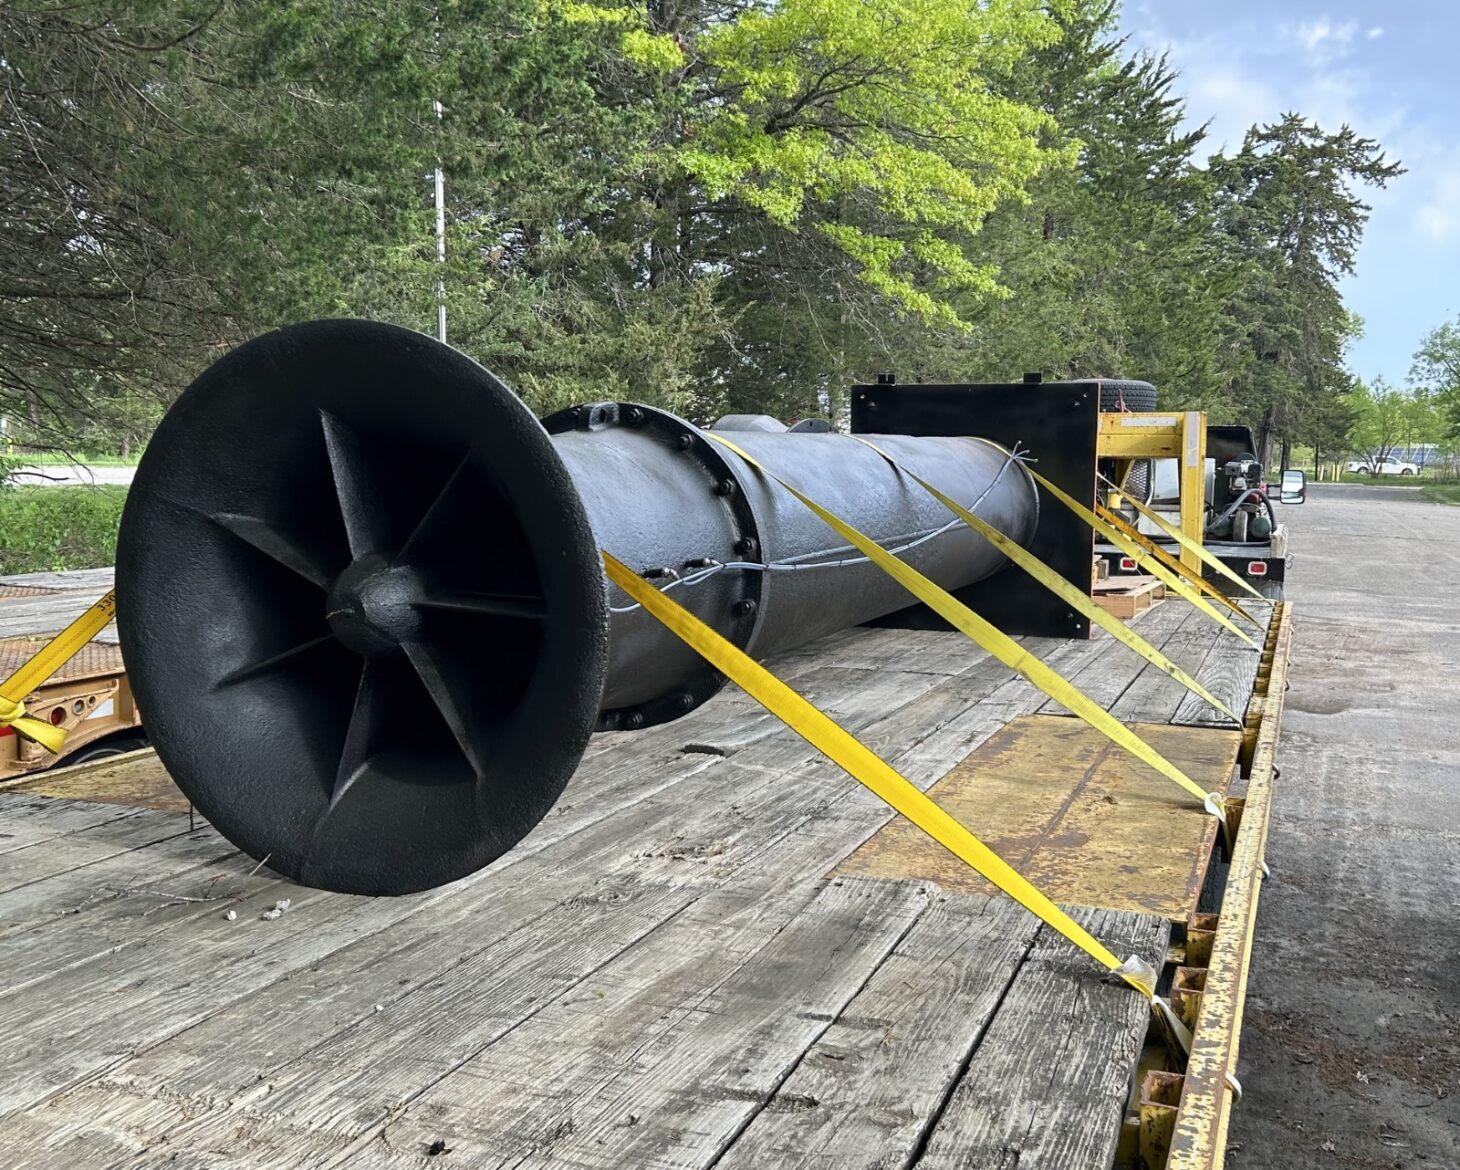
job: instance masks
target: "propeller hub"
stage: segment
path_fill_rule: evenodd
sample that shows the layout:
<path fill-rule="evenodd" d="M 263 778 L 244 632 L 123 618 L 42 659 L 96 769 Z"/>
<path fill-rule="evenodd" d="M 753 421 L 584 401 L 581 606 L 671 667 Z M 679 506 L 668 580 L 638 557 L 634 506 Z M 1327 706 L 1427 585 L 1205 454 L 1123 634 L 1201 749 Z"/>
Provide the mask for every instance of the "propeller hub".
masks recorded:
<path fill-rule="evenodd" d="M 335 580 L 329 591 L 326 603 L 326 618 L 335 636 L 347 647 L 368 658 L 393 652 L 406 642 L 416 639 L 420 633 L 421 617 L 417 604 L 424 594 L 418 574 L 409 566 L 393 564 L 380 554 L 367 554 L 352 562 Z"/>

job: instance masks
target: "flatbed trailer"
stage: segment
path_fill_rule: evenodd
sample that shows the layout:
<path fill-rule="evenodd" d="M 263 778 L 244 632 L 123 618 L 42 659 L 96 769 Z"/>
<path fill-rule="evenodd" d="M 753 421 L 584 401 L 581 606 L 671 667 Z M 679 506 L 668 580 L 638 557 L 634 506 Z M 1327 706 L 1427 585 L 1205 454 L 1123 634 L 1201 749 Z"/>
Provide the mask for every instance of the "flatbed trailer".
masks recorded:
<path fill-rule="evenodd" d="M 1233 572 L 1265 596 L 1276 601 L 1282 598 L 1291 555 L 1287 550 L 1286 529 L 1279 529 L 1271 541 L 1244 544 L 1229 541 L 1207 540 L 1203 546 Z M 1115 546 L 1097 541 L 1094 546 L 1095 554 L 1106 563 L 1108 576 L 1122 576 L 1140 575 L 1145 571 Z M 1179 556 L 1181 550 L 1174 541 L 1147 534 L 1152 543 L 1174 556 Z M 1209 567 L 1203 567 L 1203 578 L 1220 587 L 1226 584 L 1221 575 Z"/>
<path fill-rule="evenodd" d="M 768 664 L 947 807 L 1114 950 L 1148 959 L 1196 1035 L 1188 1064 L 1167 1048 L 1147 1002 L 904 822 L 745 695 L 732 689 L 682 719 L 644 731 L 600 734 L 556 809 L 516 848 L 480 873 L 426 894 L 372 899 L 297 887 L 239 852 L 191 813 L 152 751 L 19 779 L 0 790 L 0 1163 L 8 1167 L 587 1167 L 946 1166 L 1108 1170 L 1112 1167 L 1220 1168 L 1233 1098 L 1247 964 L 1260 885 L 1291 626 L 1286 605 L 1254 607 L 1266 628 L 1256 651 L 1175 600 L 1141 613 L 1134 624 L 1244 718 L 1229 722 L 1111 640 L 1020 640 L 1206 784 L 1239 797 L 1230 852 L 1213 818 L 964 639 L 944 633 L 862 628 L 838 633 Z"/>
<path fill-rule="evenodd" d="M 145 740 L 118 643 L 115 625 L 111 624 L 25 699 L 28 712 L 68 731 L 64 749 L 59 757 L 8 727 L 0 727 L 0 783 L 62 764 L 100 754 L 105 744 L 109 752 L 142 745 Z M 112 588 L 113 570 L 105 569 L 0 576 L 0 679 L 8 678 L 56 634 Z"/>

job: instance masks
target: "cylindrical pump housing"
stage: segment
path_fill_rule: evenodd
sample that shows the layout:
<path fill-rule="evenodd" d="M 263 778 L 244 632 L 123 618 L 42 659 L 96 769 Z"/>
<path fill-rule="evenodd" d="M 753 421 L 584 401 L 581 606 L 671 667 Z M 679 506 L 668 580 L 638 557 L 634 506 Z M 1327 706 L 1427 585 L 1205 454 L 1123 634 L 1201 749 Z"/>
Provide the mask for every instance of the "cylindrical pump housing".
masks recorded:
<path fill-rule="evenodd" d="M 461 354 L 419 334 L 373 322 L 325 321 L 284 329 L 244 345 L 207 369 L 169 411 L 140 464 L 122 522 L 117 578 L 122 649 L 147 728 L 174 780 L 218 829 L 247 852 L 303 883 L 349 892 L 397 894 L 431 887 L 475 871 L 515 844 L 548 812 L 572 773 L 594 728 L 639 728 L 680 716 L 708 698 L 723 682 L 693 651 L 604 580 L 600 549 L 613 553 L 747 652 L 760 658 L 908 606 L 913 599 L 774 481 L 690 423 L 649 406 L 600 402 L 537 421 L 498 380 Z M 745 452 L 951 590 L 998 572 L 1004 558 L 868 445 L 839 434 L 734 431 L 729 437 Z M 1037 495 L 1027 472 L 1003 449 L 975 438 L 869 437 L 888 455 L 1022 542 L 1037 525 Z"/>
<path fill-rule="evenodd" d="M 756 658 L 765 657 L 906 607 L 913 601 L 904 589 L 850 546 L 793 496 L 706 433 L 668 413 L 635 404 L 600 403 L 570 410 L 545 420 L 555 447 L 576 487 L 598 544 L 650 576 L 680 603 Z M 1017 540 L 1028 539 L 1037 521 L 1037 495 L 1029 474 L 1003 448 L 979 439 L 868 436 L 878 450 L 847 435 L 737 430 L 725 436 L 762 466 L 813 493 L 819 503 L 858 526 L 946 589 L 959 588 L 989 576 L 1006 563 L 1002 555 L 887 461 L 879 451 L 941 489 Z M 718 686 L 718 679 L 694 651 L 650 616 L 619 597 L 610 610 L 610 652 L 599 726 L 626 729 L 662 722 L 691 710 Z"/>

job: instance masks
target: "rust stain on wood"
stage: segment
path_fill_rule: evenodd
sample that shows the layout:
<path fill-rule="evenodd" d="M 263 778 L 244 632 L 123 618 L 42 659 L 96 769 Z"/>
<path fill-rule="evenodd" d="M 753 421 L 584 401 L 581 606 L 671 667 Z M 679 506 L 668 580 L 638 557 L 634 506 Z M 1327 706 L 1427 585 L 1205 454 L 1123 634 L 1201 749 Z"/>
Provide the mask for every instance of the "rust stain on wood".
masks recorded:
<path fill-rule="evenodd" d="M 1018 717 L 953 768 L 927 791 L 936 801 L 1057 902 L 1114 910 L 1154 913 L 1182 923 L 1195 912 L 1218 824 L 1179 788 L 1078 720 L 1050 714 Z M 907 821 L 897 817 L 838 865 L 834 873 L 931 880 L 949 891 L 995 893 L 992 885 Z M 1133 723 L 1133 730 L 1205 788 L 1224 793 L 1232 776 L 1242 735 L 1237 730 Z"/>

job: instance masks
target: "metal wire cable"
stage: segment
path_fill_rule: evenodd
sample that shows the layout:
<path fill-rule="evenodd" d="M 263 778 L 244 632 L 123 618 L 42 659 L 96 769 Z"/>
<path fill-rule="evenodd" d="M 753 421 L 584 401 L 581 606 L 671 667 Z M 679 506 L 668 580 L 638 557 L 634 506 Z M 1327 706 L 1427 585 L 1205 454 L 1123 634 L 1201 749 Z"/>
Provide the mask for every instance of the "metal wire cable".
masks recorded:
<path fill-rule="evenodd" d="M 682 574 L 667 566 L 658 573 L 674 577 L 659 592 L 666 593 L 679 586 L 692 586 L 728 570 L 775 572 L 804 571 L 848 567 L 871 562 L 865 554 L 840 560 L 807 562 L 817 558 L 853 551 L 849 544 L 837 547 L 815 551 L 775 562 L 715 561 L 694 572 Z M 977 514 L 978 508 L 998 484 L 1011 464 L 1028 462 L 1029 451 L 1021 450 L 1017 441 L 995 476 L 967 510 Z M 968 526 L 964 521 L 954 518 L 942 527 L 926 532 L 907 542 L 886 550 L 893 555 L 900 555 L 955 529 L 967 530 Z M 610 614 L 626 614 L 642 608 L 637 604 L 609 609 Z"/>

